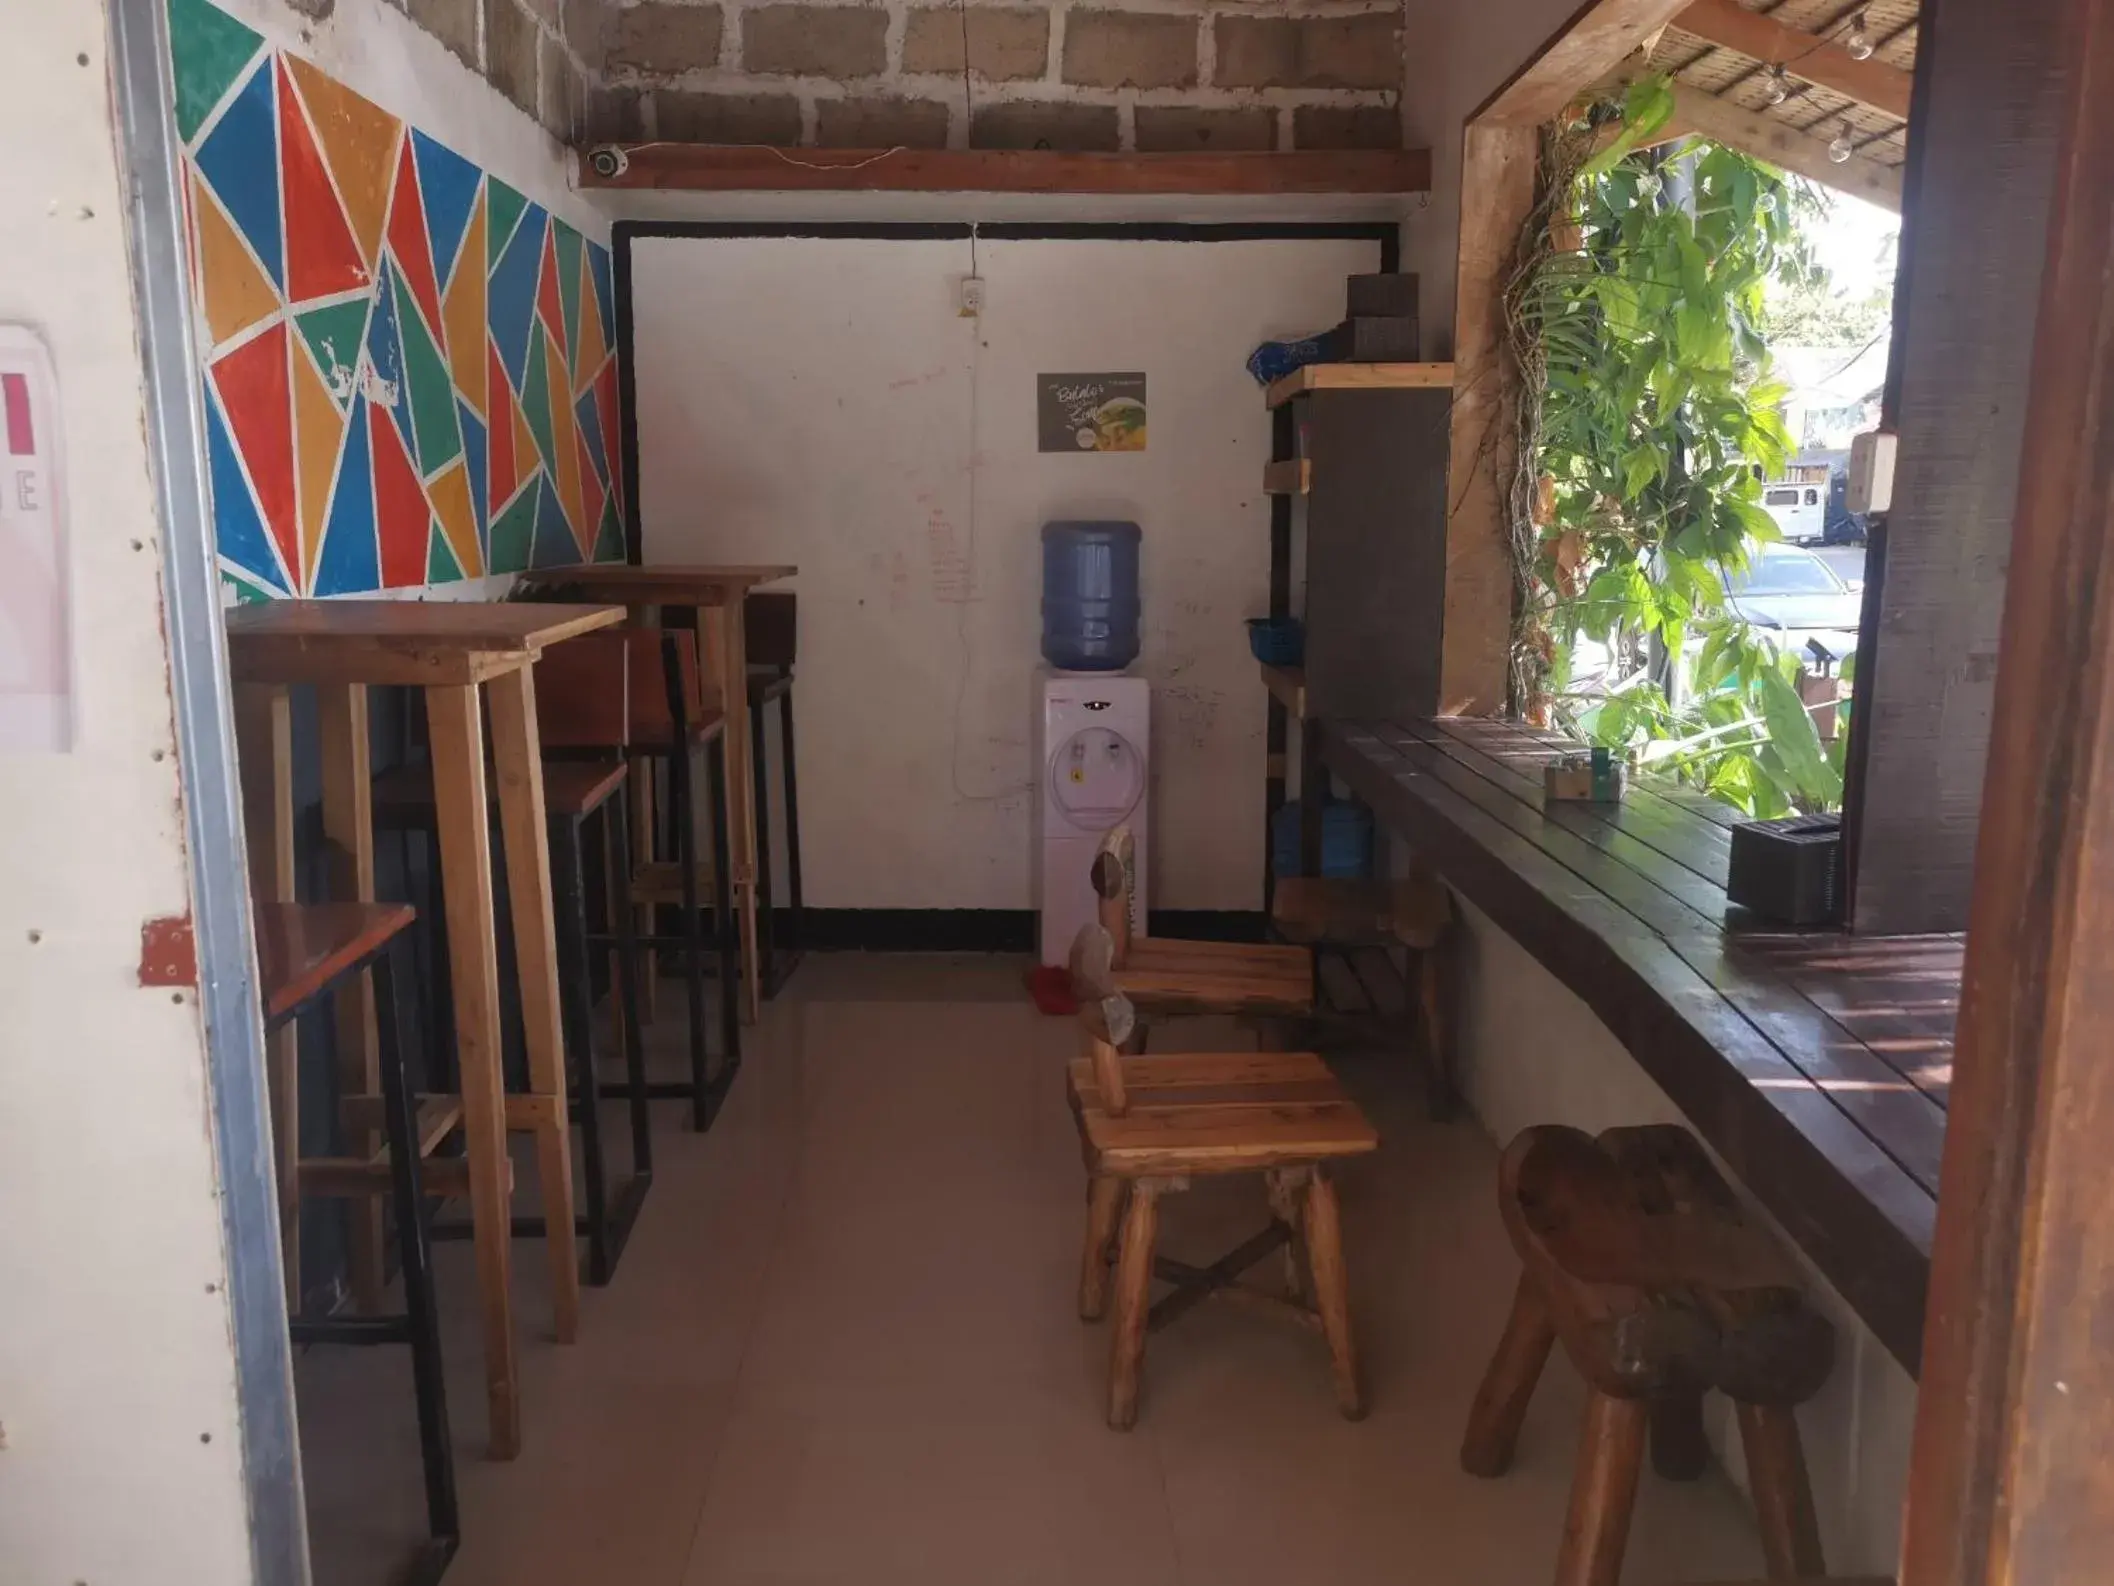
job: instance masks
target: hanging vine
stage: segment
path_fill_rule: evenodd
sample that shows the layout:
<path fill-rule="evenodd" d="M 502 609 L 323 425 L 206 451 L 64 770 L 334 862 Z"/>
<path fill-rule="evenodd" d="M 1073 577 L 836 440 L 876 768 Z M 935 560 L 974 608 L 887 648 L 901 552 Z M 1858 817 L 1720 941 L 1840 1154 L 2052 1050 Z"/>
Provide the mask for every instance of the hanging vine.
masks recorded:
<path fill-rule="evenodd" d="M 1599 104 L 1544 131 L 1541 195 L 1519 242 L 1504 294 L 1505 332 L 1519 378 L 1514 401 L 1515 464 L 1503 481 L 1516 586 L 1512 695 L 1528 718 L 1610 746 L 1760 814 L 1828 807 L 1841 799 L 1839 747 L 1822 744 L 1796 686 L 1801 661 L 1727 611 L 1724 581 L 1777 526 L 1760 505 L 1761 478 L 1779 473 L 1791 449 L 1761 333 L 1764 283 L 1822 280 L 1796 223 L 1819 201 L 1772 168 L 1728 149 L 1689 143 L 1670 153 L 1643 148 L 1671 117 L 1674 97 L 1664 77 L 1637 80 L 1618 103 Z M 1574 684 L 1575 663 L 1584 649 L 1607 658 L 1600 676 Z"/>

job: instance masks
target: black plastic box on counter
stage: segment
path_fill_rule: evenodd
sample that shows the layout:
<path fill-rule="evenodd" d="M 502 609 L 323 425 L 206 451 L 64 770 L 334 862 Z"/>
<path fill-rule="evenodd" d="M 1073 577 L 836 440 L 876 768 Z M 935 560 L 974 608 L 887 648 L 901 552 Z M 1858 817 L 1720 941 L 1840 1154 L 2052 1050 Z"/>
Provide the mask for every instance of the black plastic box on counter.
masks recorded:
<path fill-rule="evenodd" d="M 1418 362 L 1419 322 L 1415 317 L 1403 318 L 1357 317 L 1345 321 L 1321 337 L 1328 362 Z"/>
<path fill-rule="evenodd" d="M 1415 319 L 1419 314 L 1418 277 L 1414 273 L 1396 273 L 1355 274 L 1347 278 L 1346 315 L 1348 319 L 1372 318 Z"/>

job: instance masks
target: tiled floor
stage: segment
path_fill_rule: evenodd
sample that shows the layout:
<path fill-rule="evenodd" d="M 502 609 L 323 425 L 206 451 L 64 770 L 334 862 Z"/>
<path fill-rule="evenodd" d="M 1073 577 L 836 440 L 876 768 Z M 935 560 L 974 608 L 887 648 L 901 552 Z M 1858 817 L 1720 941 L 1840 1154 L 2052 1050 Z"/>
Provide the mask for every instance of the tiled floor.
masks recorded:
<path fill-rule="evenodd" d="M 1170 1586 L 1535 1585 L 1550 1576 L 1582 1397 L 1560 1354 L 1529 1416 L 1516 1471 L 1497 1483 L 1464 1477 L 1454 1460 L 1463 1417 L 1516 1273 L 1493 1207 L 1494 1150 L 1471 1124 L 1426 1124 L 1408 1073 L 1384 1057 L 1341 1065 L 1380 1123 L 1384 1149 L 1343 1174 L 1354 1305 L 1374 1411 L 1355 1426 L 1335 1414 L 1320 1342 L 1244 1312 L 1209 1305 L 1151 1341 L 1139 1428 L 1116 1435 L 1100 1420 L 1108 1329 L 1078 1323 L 1072 1306 L 1084 1187 L 1060 1070 L 1076 1039 L 1068 1021 L 1038 1018 L 1019 990 L 1018 960 L 811 957 L 751 1037 L 748 1066 L 710 1135 L 683 1133 L 679 1106 L 664 1109 L 656 1186 L 613 1286 L 587 1292 L 581 1343 L 563 1350 L 549 1341 L 540 1250 L 516 1246 L 527 1450 L 509 1466 L 487 1461 L 467 1245 L 440 1249 L 465 1539 L 450 1586 Z M 385 1559 L 420 1524 L 407 1369 L 396 1351 L 307 1351 L 299 1365 L 306 1468 L 322 1586 L 385 1580 Z M 1672 1582 L 1760 1575 L 1750 1524 L 1735 1492 L 1716 1474 L 1687 1487 L 1646 1478 L 1625 1579 Z M 1163 1222 L 1169 1253 L 1209 1259 L 1258 1225 L 1259 1188 L 1206 1187 L 1176 1200 Z M 1217 1032 L 1193 1025 L 1155 1047 L 1193 1046 Z"/>

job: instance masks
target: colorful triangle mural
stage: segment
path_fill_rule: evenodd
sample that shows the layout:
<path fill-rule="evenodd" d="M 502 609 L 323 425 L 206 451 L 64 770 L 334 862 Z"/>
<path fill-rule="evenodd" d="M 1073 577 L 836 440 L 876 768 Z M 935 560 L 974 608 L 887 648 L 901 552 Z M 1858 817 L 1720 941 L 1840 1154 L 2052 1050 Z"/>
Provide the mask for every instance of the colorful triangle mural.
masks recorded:
<path fill-rule="evenodd" d="M 281 166 L 286 234 L 286 287 L 289 300 L 304 301 L 366 286 L 372 279 L 345 217 L 344 211 L 296 96 L 290 75 L 282 69 L 276 78 L 281 142 Z"/>
<path fill-rule="evenodd" d="M 350 403 L 353 397 L 362 343 L 366 334 L 368 314 L 373 300 L 370 294 L 295 312 L 296 324 L 334 398 L 343 406 Z"/>
<path fill-rule="evenodd" d="M 345 425 L 344 415 L 304 345 L 292 349 L 292 380 L 294 397 L 296 480 L 301 552 L 299 564 L 303 589 L 312 581 L 322 541 L 337 460 L 341 449 Z"/>
<path fill-rule="evenodd" d="M 554 369 L 562 373 L 562 363 L 548 336 L 539 331 L 534 337 L 526 377 L 520 389 L 520 404 L 535 442 L 536 453 L 545 469 L 555 475 L 556 451 L 552 418 L 551 377 Z"/>
<path fill-rule="evenodd" d="M 264 44 L 262 36 L 204 0 L 169 0 L 168 17 L 174 61 L 175 117 L 180 137 L 187 145 Z"/>
<path fill-rule="evenodd" d="M 488 567 L 494 573 L 525 571 L 530 566 L 541 490 L 540 476 L 506 506 L 491 525 Z"/>
<path fill-rule="evenodd" d="M 524 376 L 529 352 L 540 261 L 544 250 L 541 211 L 530 205 L 492 272 L 489 287 L 489 314 L 491 334 L 509 379 L 519 388 Z M 488 183 L 494 227 L 500 223 L 498 195 L 502 184 Z"/>
<path fill-rule="evenodd" d="M 411 297 L 432 335 L 439 336 L 441 321 L 439 295 L 425 223 L 411 140 L 405 140 L 401 146 L 396 186 L 391 202 L 387 236 L 399 280 L 409 287 Z M 408 315 L 408 308 L 400 300 L 399 311 Z"/>
<path fill-rule="evenodd" d="M 489 225 L 487 241 L 487 270 L 496 269 L 503 252 L 512 239 L 518 222 L 525 212 L 527 203 L 523 195 L 507 184 L 495 178 L 487 178 L 487 199 L 489 210 Z"/>
<path fill-rule="evenodd" d="M 375 518 L 380 544 L 383 587 L 406 587 L 418 585 L 423 578 L 430 512 L 420 481 L 394 425 L 376 408 L 369 408 L 369 439 L 373 461 Z"/>
<path fill-rule="evenodd" d="M 481 569 L 481 549 L 466 465 L 460 459 L 427 483 L 427 494 L 433 508 L 437 528 L 444 534 L 451 549 L 451 560 L 468 576 L 477 576 Z"/>
<path fill-rule="evenodd" d="M 559 297 L 562 310 L 561 344 L 568 356 L 568 370 L 576 376 L 579 371 L 578 307 L 583 274 L 582 265 L 582 236 L 570 226 L 554 220 L 552 229 L 555 242 Z"/>
<path fill-rule="evenodd" d="M 475 166 L 415 128 L 411 137 L 417 160 L 419 188 L 424 201 L 424 222 L 431 249 L 432 268 L 437 281 L 448 282 L 464 244 L 473 204 L 477 200 L 481 174 Z M 480 261 L 477 274 L 483 271 L 481 239 L 476 239 L 476 249 L 467 255 Z"/>
<path fill-rule="evenodd" d="M 209 461 L 222 574 L 233 599 L 349 595 L 565 562 L 618 545 L 622 480 L 613 477 L 615 396 L 609 252 L 513 188 L 204 0 L 167 0 L 179 128 L 185 143 L 185 241 L 204 355 Z"/>
<path fill-rule="evenodd" d="M 276 289 L 266 277 L 216 199 L 194 180 L 192 202 L 196 266 L 203 283 L 204 314 L 211 346 L 216 348 L 278 310 L 280 303 Z"/>
<path fill-rule="evenodd" d="M 455 559 L 440 525 L 436 520 L 430 531 L 425 582 L 430 585 L 460 581 L 466 575 Z"/>
<path fill-rule="evenodd" d="M 576 395 L 586 389 L 600 369 L 609 351 L 601 314 L 589 281 L 583 278 L 577 297 L 577 329 L 573 346 L 574 356 L 572 390 Z"/>
<path fill-rule="evenodd" d="M 455 417 L 455 392 L 447 364 L 418 314 L 405 314 L 400 323 L 411 428 L 421 475 L 428 476 L 460 455 L 461 445 Z"/>
<path fill-rule="evenodd" d="M 265 522 L 280 553 L 280 566 L 291 569 L 300 565 L 286 325 L 281 320 L 212 365 L 212 375 L 229 427 L 253 486 Z"/>
<path fill-rule="evenodd" d="M 537 568 L 571 565 L 582 559 L 577 540 L 566 520 L 555 491 L 546 476 L 540 483 L 531 566 Z"/>
<path fill-rule="evenodd" d="M 594 390 L 581 393 L 575 405 L 576 417 L 583 447 L 590 464 L 592 473 L 603 489 L 607 491 L 609 474 L 607 454 L 601 432 L 599 405 Z"/>
<path fill-rule="evenodd" d="M 256 504 L 211 381 L 205 382 L 209 469 L 217 544 L 221 556 L 249 577 L 281 593 L 289 592 L 289 582 L 279 561 L 272 540 Z"/>
<path fill-rule="evenodd" d="M 369 420 L 364 397 L 356 397 L 350 414 L 328 522 L 311 592 L 319 597 L 371 591 L 381 586 L 368 436 Z"/>
<path fill-rule="evenodd" d="M 495 510 L 511 498 L 519 478 L 514 449 L 514 422 L 511 390 L 498 363 L 496 350 L 488 351 L 488 360 L 492 367 L 489 384 L 490 402 L 489 449 L 487 473 L 490 505 Z"/>
<path fill-rule="evenodd" d="M 371 270 L 376 264 L 395 167 L 394 151 L 403 126 L 397 119 L 295 55 L 282 56 L 307 108 L 327 165 L 343 199 L 344 208 L 363 259 Z"/>
<path fill-rule="evenodd" d="M 620 563 L 626 559 L 624 533 L 614 500 L 605 500 L 593 561 Z"/>
<path fill-rule="evenodd" d="M 262 55 L 193 154 L 195 164 L 276 287 L 284 285 L 284 257 L 280 202 L 277 119 L 272 58 Z"/>
<path fill-rule="evenodd" d="M 443 298 L 442 325 L 452 378 L 456 388 L 471 410 L 481 415 L 487 412 L 486 363 L 486 274 L 482 264 L 485 209 L 481 196 L 474 204 L 461 247 L 461 259 Z"/>
<path fill-rule="evenodd" d="M 489 480 L 485 429 L 466 404 L 459 404 L 458 418 L 463 442 L 469 487 L 480 546 L 484 545 L 488 527 Z"/>

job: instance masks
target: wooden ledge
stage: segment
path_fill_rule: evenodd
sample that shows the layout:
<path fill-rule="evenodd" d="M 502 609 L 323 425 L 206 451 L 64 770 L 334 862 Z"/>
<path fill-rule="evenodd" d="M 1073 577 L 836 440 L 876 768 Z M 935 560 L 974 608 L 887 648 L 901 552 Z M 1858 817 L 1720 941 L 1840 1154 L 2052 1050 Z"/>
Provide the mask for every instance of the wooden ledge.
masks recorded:
<path fill-rule="evenodd" d="M 1118 154 L 1049 151 L 893 149 L 889 150 L 779 149 L 771 147 L 657 142 L 621 146 L 628 164 L 619 176 L 601 177 L 584 158 L 578 176 L 582 188 L 714 191 L 882 191 L 1113 194 L 1406 194 L 1429 190 L 1431 169 L 1429 150 Z"/>
<path fill-rule="evenodd" d="M 1267 405 L 1274 408 L 1293 398 L 1319 390 L 1386 390 L 1452 388 L 1454 377 L 1453 363 L 1327 363 L 1307 365 L 1271 383 L 1266 392 Z"/>

